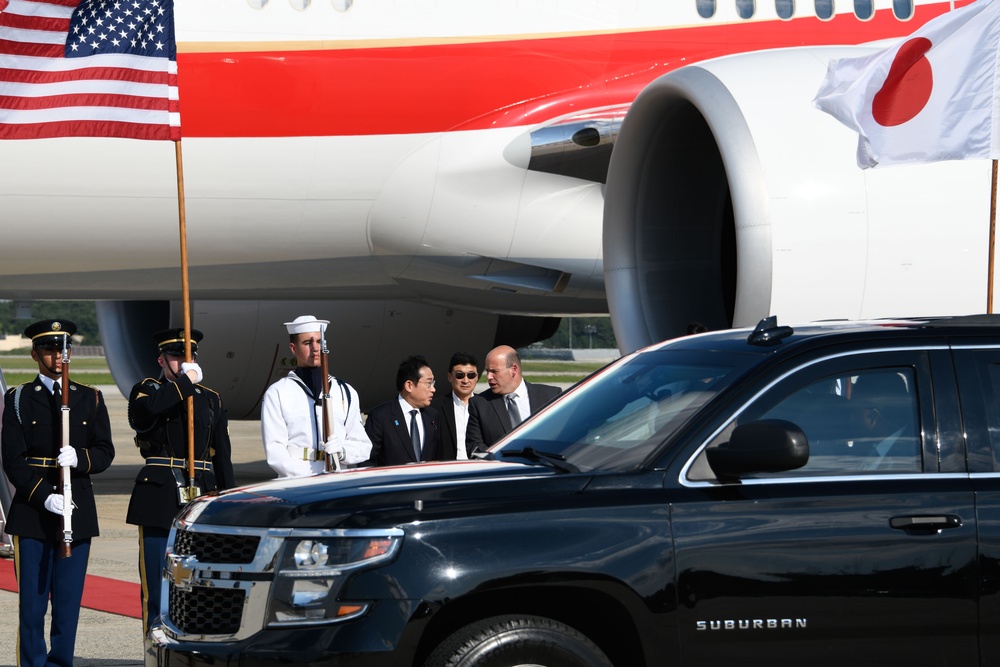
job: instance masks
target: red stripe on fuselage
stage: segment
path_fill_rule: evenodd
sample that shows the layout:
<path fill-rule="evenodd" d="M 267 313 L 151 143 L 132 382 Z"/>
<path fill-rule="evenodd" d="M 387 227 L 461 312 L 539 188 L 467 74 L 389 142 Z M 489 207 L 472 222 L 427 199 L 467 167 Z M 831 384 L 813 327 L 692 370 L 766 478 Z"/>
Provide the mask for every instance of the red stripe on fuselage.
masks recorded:
<path fill-rule="evenodd" d="M 860 43 L 908 34 L 945 10 L 946 5 L 918 6 L 916 20 L 900 23 L 887 9 L 866 23 L 845 15 L 824 23 L 816 18 L 580 36 L 455 44 L 285 51 L 181 52 L 178 57 L 181 108 L 185 137 L 264 137 L 404 134 L 519 126 L 593 108 L 630 102 L 649 81 L 680 66 L 717 56 L 777 47 Z"/>

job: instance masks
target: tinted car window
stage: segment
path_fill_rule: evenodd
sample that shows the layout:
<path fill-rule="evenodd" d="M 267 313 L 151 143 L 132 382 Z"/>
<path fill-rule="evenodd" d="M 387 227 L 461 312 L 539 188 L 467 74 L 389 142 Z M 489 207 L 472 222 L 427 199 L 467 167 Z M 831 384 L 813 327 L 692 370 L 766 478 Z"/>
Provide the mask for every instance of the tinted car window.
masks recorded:
<path fill-rule="evenodd" d="M 735 354 L 695 352 L 678 352 L 664 349 L 644 353 L 626 362 L 611 367 L 561 399 L 546 410 L 544 419 L 530 420 L 520 427 L 501 449 L 512 452 L 531 446 L 534 450 L 562 455 L 569 464 L 583 471 L 598 469 L 620 470 L 635 467 L 687 422 L 707 403 L 744 371 L 752 357 Z M 499 452 L 497 458 L 509 458 L 513 455 Z"/>
<path fill-rule="evenodd" d="M 893 471 L 920 472 L 922 465 L 918 433 L 917 401 L 912 369 L 904 368 L 866 372 L 855 376 L 827 378 L 796 392 L 763 415 L 763 419 L 784 419 L 798 424 L 806 434 L 810 450 L 809 463 L 794 474 L 848 474 Z"/>
<path fill-rule="evenodd" d="M 970 471 L 979 472 L 1000 470 L 1000 386 L 1000 349 L 994 348 L 979 349 L 956 349 L 955 354 L 957 377 L 962 389 L 961 402 L 964 421 L 963 431 L 968 443 L 967 459 Z"/>
<path fill-rule="evenodd" d="M 788 421 L 803 430 L 809 446 L 809 459 L 805 466 L 788 472 L 748 475 L 748 478 L 796 477 L 920 472 L 923 467 L 920 432 L 917 385 L 913 369 L 908 367 L 889 367 L 874 369 L 852 369 L 826 375 L 797 386 L 792 381 L 780 384 L 760 398 L 708 444 L 708 449 L 727 442 L 735 426 L 763 419 Z M 702 455 L 700 463 L 692 467 L 691 480 L 707 480 L 713 477 Z"/>

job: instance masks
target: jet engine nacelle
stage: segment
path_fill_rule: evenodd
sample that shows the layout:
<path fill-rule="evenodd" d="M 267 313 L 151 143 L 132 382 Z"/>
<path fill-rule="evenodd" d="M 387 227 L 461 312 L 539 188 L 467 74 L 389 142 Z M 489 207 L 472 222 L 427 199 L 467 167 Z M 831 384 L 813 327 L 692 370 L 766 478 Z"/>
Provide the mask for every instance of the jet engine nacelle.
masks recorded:
<path fill-rule="evenodd" d="M 605 287 L 619 347 L 626 352 L 682 333 L 693 320 L 712 328 L 749 325 L 772 313 L 785 322 L 824 319 L 963 314 L 986 311 L 990 204 L 990 163 L 982 160 L 861 169 L 856 164 L 857 135 L 811 104 L 831 58 L 868 54 L 875 49 L 864 47 L 830 47 L 777 50 L 717 59 L 678 69 L 654 81 L 638 96 L 624 120 L 612 155 L 605 198 L 604 243 Z"/>
<path fill-rule="evenodd" d="M 251 419 L 259 417 L 260 402 L 267 387 L 294 366 L 287 331 L 282 324 L 306 313 L 331 321 L 327 333 L 330 372 L 349 383 L 359 391 L 362 411 L 397 395 L 395 380 L 398 363 L 411 354 L 421 354 L 428 360 L 438 380 L 437 391 L 448 390 L 445 375 L 452 354 L 461 350 L 483 359 L 497 340 L 520 346 L 549 337 L 558 325 L 558 319 L 500 316 L 411 302 L 373 301 L 329 301 L 196 301 L 191 304 L 192 326 L 205 334 L 196 359 L 205 372 L 205 384 L 223 395 L 230 419 Z M 98 301 L 97 308 L 100 329 L 109 367 L 120 390 L 127 396 L 134 383 L 145 377 L 159 377 L 158 351 L 152 337 L 155 332 L 170 327 L 183 326 L 183 312 L 179 303 L 166 301 Z"/>

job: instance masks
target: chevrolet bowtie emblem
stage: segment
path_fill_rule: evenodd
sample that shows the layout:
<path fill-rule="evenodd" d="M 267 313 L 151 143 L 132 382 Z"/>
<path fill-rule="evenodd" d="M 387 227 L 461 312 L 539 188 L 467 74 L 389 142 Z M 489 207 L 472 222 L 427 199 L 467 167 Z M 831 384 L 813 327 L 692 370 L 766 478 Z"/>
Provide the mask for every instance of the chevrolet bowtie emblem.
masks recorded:
<path fill-rule="evenodd" d="M 166 577 L 178 590 L 189 590 L 193 584 L 194 575 L 198 562 L 196 557 L 190 556 L 171 554 L 167 554 L 165 572 Z"/>

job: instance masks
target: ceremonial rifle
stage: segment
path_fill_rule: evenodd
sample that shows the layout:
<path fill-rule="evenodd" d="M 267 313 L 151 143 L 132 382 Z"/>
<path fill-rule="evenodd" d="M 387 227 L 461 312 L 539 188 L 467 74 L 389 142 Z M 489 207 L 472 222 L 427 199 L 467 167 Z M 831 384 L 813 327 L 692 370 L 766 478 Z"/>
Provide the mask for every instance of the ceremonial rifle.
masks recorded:
<path fill-rule="evenodd" d="M 72 532 L 72 519 L 73 505 L 70 466 L 61 466 L 59 475 L 64 503 L 63 516 L 63 541 L 58 555 L 62 558 L 71 556 Z M 61 376 L 61 447 L 70 447 L 69 373 L 69 336 L 67 332 L 63 337 Z"/>
<path fill-rule="evenodd" d="M 329 408 L 330 392 L 330 388 L 328 368 L 328 356 L 329 352 L 325 335 L 326 324 L 321 325 L 321 363 L 322 385 L 322 403 L 323 437 L 324 445 L 329 439 L 332 433 L 330 422 Z M 327 453 L 325 456 L 325 468 L 327 472 L 336 471 L 341 471 L 341 464 L 338 456 L 332 455 Z"/>

